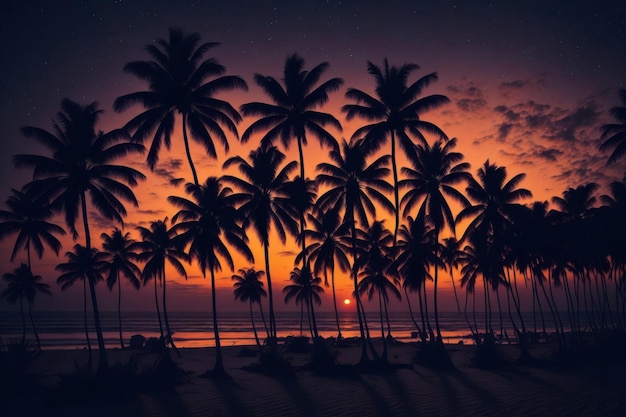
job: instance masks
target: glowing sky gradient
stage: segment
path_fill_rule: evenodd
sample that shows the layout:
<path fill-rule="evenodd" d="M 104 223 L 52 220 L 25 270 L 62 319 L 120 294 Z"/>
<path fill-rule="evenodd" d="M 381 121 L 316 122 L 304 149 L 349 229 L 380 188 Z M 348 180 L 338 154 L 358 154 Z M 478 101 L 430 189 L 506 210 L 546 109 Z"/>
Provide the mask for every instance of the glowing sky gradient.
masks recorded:
<path fill-rule="evenodd" d="M 12 169 L 12 154 L 43 152 L 18 132 L 23 125 L 49 128 L 63 96 L 85 104 L 96 100 L 105 111 L 98 128 L 107 131 L 121 126 L 141 109 L 137 107 L 119 115 L 112 111 L 113 100 L 120 95 L 146 89 L 144 83 L 121 71 L 127 61 L 148 59 L 143 47 L 157 38 L 167 38 L 167 29 L 173 25 L 201 35 L 202 40 L 222 43 L 208 53 L 227 67 L 227 73 L 245 78 L 251 90 L 225 96 L 235 107 L 246 102 L 268 100 L 253 83 L 253 73 L 280 76 L 285 57 L 295 51 L 305 58 L 307 69 L 325 60 L 331 64 L 324 78 L 342 77 L 346 83 L 323 110 L 334 114 L 345 127 L 337 136 L 349 138 L 361 121 L 346 122 L 339 110 L 347 86 L 373 92 L 372 80 L 365 70 L 368 59 L 379 66 L 386 56 L 394 66 L 409 62 L 421 65 L 411 80 L 436 70 L 440 78 L 424 94 L 446 94 L 453 103 L 423 117 L 439 125 L 447 134 L 460 140 L 456 150 L 464 154 L 474 173 L 486 159 L 507 167 L 509 177 L 524 171 L 528 178 L 520 185 L 533 191 L 533 200 L 548 200 L 568 188 L 593 181 L 603 186 L 624 176 L 626 160 L 606 168 L 607 155 L 598 151 L 601 124 L 609 122 L 608 109 L 619 104 L 617 92 L 626 83 L 626 11 L 621 2 L 506 2 L 470 2 L 372 1 L 272 1 L 184 2 L 119 1 L 81 2 L 77 1 L 12 3 L 0 7 L 2 46 L 0 50 L 0 120 L 3 132 L 0 156 L 0 201 L 4 202 L 11 188 L 19 188 L 29 180 L 30 171 Z M 184 195 L 182 188 L 170 185 L 169 179 L 191 176 L 177 136 L 171 152 L 162 151 L 157 169 L 151 174 L 140 157 L 126 162 L 149 176 L 135 191 L 140 201 L 139 210 L 130 209 L 126 227 L 137 238 L 134 227 L 176 212 L 164 200 L 169 195 Z M 209 292 L 197 291 L 197 285 L 207 286 L 195 265 L 189 269 L 190 283 L 172 282 L 170 301 L 173 307 L 207 309 Z M 64 308 L 81 303 L 79 288 L 60 294 L 52 267 L 62 260 L 48 255 L 32 268 L 53 286 L 54 298 L 37 300 L 38 308 Z M 273 277 L 282 287 L 292 266 L 295 248 L 272 242 Z M 216 161 L 201 157 L 201 147 L 192 147 L 200 178 L 220 174 L 225 154 Z M 325 153 L 312 138 L 306 152 L 306 170 L 311 177 Z M 0 272 L 15 269 L 22 257 L 13 264 L 8 261 L 12 239 L 0 243 Z M 151 292 L 130 293 L 125 300 L 134 299 L 132 309 L 152 309 Z M 226 308 L 244 308 L 233 304 L 229 270 L 220 274 Z M 229 155 L 246 155 L 256 146 L 254 141 L 242 147 L 231 137 Z M 96 237 L 111 228 L 109 223 L 92 216 Z M 339 279 L 338 299 L 349 297 L 351 281 Z M 263 254 L 252 231 L 248 234 L 260 269 Z M 115 307 L 102 288 L 98 292 L 107 310 Z M 240 133 L 253 121 L 246 118 L 240 126 Z M 63 253 L 74 244 L 65 238 Z M 288 155 L 296 160 L 295 145 Z"/>

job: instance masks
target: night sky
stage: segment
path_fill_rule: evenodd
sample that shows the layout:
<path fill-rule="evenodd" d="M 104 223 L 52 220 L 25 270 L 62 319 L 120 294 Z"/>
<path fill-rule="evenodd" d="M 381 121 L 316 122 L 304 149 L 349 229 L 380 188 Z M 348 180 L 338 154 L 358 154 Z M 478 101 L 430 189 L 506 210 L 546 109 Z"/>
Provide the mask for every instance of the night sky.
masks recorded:
<path fill-rule="evenodd" d="M 323 79 L 342 77 L 346 83 L 323 110 L 333 113 L 345 126 L 336 136 L 349 138 L 361 121 L 346 122 L 339 110 L 347 86 L 373 92 L 373 81 L 366 71 L 367 60 L 381 66 L 385 56 L 393 66 L 409 62 L 420 65 L 412 80 L 436 70 L 440 78 L 424 94 L 446 94 L 453 103 L 425 115 L 423 119 L 437 123 L 450 137 L 458 137 L 458 147 L 475 171 L 486 159 L 506 167 L 510 176 L 523 172 L 528 176 L 521 186 L 531 189 L 534 200 L 548 200 L 568 188 L 593 181 L 605 185 L 624 176 L 626 159 L 607 168 L 608 153 L 599 153 L 601 125 L 612 121 L 607 110 L 619 104 L 617 90 L 626 84 L 626 7 L 620 1 L 593 2 L 581 1 L 468 2 L 370 1 L 258 1 L 196 2 L 110 1 L 11 2 L 0 7 L 2 45 L 0 49 L 0 121 L 3 133 L 0 156 L 0 201 L 4 201 L 11 188 L 19 188 L 29 180 L 30 171 L 13 169 L 11 155 L 18 153 L 40 153 L 33 143 L 19 135 L 22 125 L 49 128 L 64 96 L 85 104 L 97 100 L 105 111 L 98 128 L 107 131 L 121 126 L 140 110 L 139 106 L 119 115 L 112 110 L 113 100 L 120 95 L 146 89 L 145 84 L 122 71 L 125 62 L 148 59 L 143 47 L 158 38 L 167 38 L 167 29 L 173 26 L 201 34 L 202 40 L 222 43 L 208 52 L 227 67 L 227 74 L 242 76 L 251 90 L 226 97 L 237 107 L 244 102 L 268 100 L 253 83 L 253 73 L 280 77 L 285 57 L 295 51 L 305 58 L 307 69 L 325 60 L 331 64 Z M 161 152 L 159 168 L 151 174 L 140 157 L 126 162 L 147 174 L 149 179 L 136 190 L 141 206 L 129 214 L 127 229 L 174 213 L 165 201 L 166 195 L 183 194 L 182 188 L 168 185 L 170 179 L 191 176 L 175 136 L 172 152 Z M 218 175 L 225 157 L 222 153 L 217 161 L 197 157 L 200 176 Z M 51 270 L 59 259 L 47 256 L 38 272 L 52 285 L 57 276 Z M 5 272 L 17 266 L 8 262 L 12 238 L 1 243 L 0 271 Z M 314 175 L 313 168 L 324 154 L 312 138 L 306 172 Z M 54 284 L 55 300 L 40 300 L 44 306 L 60 306 L 71 294 L 61 295 Z M 231 137 L 231 154 L 247 155 L 254 145 L 239 146 Z M 292 257 L 291 247 L 274 247 L 276 256 Z M 196 267 L 189 269 L 193 279 L 200 277 Z M 73 242 L 66 240 L 62 251 L 70 250 Z M 240 126 L 240 133 L 252 120 L 245 119 Z M 223 278 L 229 280 L 230 273 L 224 270 Z M 93 224 L 103 223 L 96 216 Z M 193 288 L 192 281 L 183 288 Z"/>

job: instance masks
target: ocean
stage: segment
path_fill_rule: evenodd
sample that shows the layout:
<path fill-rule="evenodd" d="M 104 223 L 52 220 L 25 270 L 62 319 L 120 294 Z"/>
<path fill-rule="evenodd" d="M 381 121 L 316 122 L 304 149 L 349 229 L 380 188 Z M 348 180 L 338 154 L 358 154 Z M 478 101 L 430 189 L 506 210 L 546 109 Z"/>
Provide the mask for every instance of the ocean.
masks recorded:
<path fill-rule="evenodd" d="M 83 317 L 83 312 L 34 312 L 33 315 L 43 349 L 81 349 L 86 347 Z M 168 312 L 170 327 L 174 333 L 173 338 L 177 347 L 209 347 L 215 345 L 213 335 L 212 318 L 210 312 Z M 249 313 L 239 312 L 218 313 L 220 335 L 222 346 L 239 346 L 255 344 Z M 147 338 L 159 336 L 159 327 L 156 312 L 122 312 L 124 339 L 127 346 L 132 335 L 140 334 Z M 462 340 L 466 343 L 472 343 L 468 326 L 462 313 L 452 312 L 441 312 L 440 317 L 440 325 L 445 343 L 457 343 Z M 394 338 L 400 341 L 417 341 L 414 337 L 415 327 L 408 312 L 390 312 L 391 333 Z M 22 330 L 21 318 L 18 311 L 0 311 L 0 337 L 4 341 L 21 338 Z M 275 312 L 278 337 L 296 336 L 300 335 L 300 312 Z M 101 312 L 101 320 L 105 344 L 109 348 L 119 347 L 117 311 Z M 337 337 L 337 330 L 334 312 L 316 312 L 316 319 L 319 332 L 322 337 Z M 356 312 L 340 312 L 340 325 L 343 337 L 359 337 L 359 328 Z M 368 323 L 371 337 L 381 337 L 380 318 L 378 312 L 368 312 Z M 541 318 L 537 312 L 534 318 L 531 312 L 523 313 L 528 331 L 534 331 L 536 324 L 538 332 L 542 330 Z M 264 339 L 266 335 L 261 316 L 256 314 L 255 323 L 260 338 Z M 515 336 L 508 319 L 507 313 L 503 313 L 504 317 L 504 330 L 511 337 Z M 548 313 L 544 313 L 545 324 L 548 332 L 554 332 L 554 326 Z M 88 317 L 92 345 L 96 342 L 91 311 Z M 27 315 L 27 340 L 34 342 L 35 338 Z M 499 332 L 500 326 L 498 313 L 492 315 L 494 331 Z M 484 330 L 484 317 L 482 313 L 477 313 L 477 321 L 480 331 Z M 303 334 L 310 336 L 305 312 Z M 431 318 L 431 324 L 434 330 L 434 318 Z M 415 315 L 420 325 L 419 315 Z M 561 318 L 566 321 L 567 316 Z"/>

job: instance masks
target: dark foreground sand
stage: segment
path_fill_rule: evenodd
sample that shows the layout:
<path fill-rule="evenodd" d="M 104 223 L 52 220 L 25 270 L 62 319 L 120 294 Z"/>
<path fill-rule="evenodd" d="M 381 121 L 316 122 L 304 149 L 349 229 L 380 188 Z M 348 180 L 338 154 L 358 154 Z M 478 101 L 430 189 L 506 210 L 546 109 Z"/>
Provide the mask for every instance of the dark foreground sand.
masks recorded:
<path fill-rule="evenodd" d="M 146 416 L 442 416 L 626 416 L 626 361 L 602 360 L 591 363 L 547 364 L 523 366 L 514 363 L 519 350 L 514 346 L 502 346 L 502 352 L 512 366 L 491 370 L 480 369 L 472 365 L 473 346 L 447 346 L 457 371 L 436 371 L 412 362 L 416 347 L 411 344 L 395 344 L 390 347 L 390 362 L 401 365 L 384 372 L 362 372 L 340 376 L 320 376 L 310 370 L 297 370 L 294 378 L 279 378 L 243 369 L 259 360 L 255 357 L 241 356 L 242 347 L 228 347 L 224 349 L 226 367 L 230 380 L 214 380 L 201 377 L 202 373 L 213 366 L 215 349 L 181 349 L 182 359 L 175 359 L 179 366 L 190 373 L 184 381 L 169 390 L 137 393 L 122 401 L 108 401 L 106 395 L 91 395 L 87 398 L 73 398 L 67 393 L 60 393 L 68 398 L 59 401 L 59 375 L 73 373 L 75 363 L 85 363 L 86 351 L 43 351 L 31 366 L 34 379 L 40 388 L 30 393 L 24 392 L 1 397 L 0 416 L 64 416 L 101 416 L 106 417 Z M 339 363 L 354 364 L 359 356 L 359 347 L 337 347 Z M 284 358 L 297 367 L 308 363 L 308 355 L 299 353 L 286 353 Z M 129 351 L 111 350 L 109 354 L 111 363 L 128 361 Z M 539 346 L 530 351 L 535 357 L 548 358 L 547 346 Z M 141 354 L 140 361 L 150 363 L 155 357 L 151 354 Z"/>

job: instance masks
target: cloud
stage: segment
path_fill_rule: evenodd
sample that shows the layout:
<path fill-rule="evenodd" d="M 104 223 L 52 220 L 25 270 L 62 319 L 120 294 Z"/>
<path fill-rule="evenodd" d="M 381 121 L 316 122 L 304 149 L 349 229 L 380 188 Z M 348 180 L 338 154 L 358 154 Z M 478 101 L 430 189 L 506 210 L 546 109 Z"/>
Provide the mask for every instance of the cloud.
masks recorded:
<path fill-rule="evenodd" d="M 487 101 L 484 96 L 482 89 L 476 86 L 472 83 L 463 86 L 457 85 L 450 85 L 447 87 L 447 91 L 450 98 L 455 104 L 457 108 L 464 112 L 478 112 L 486 108 L 487 108 Z"/>

